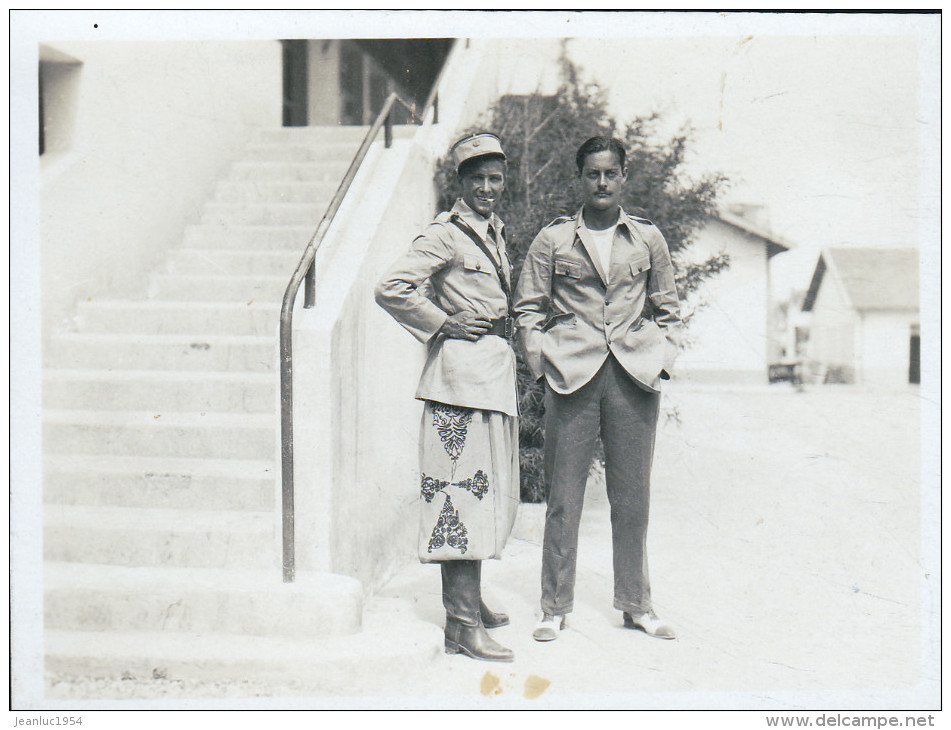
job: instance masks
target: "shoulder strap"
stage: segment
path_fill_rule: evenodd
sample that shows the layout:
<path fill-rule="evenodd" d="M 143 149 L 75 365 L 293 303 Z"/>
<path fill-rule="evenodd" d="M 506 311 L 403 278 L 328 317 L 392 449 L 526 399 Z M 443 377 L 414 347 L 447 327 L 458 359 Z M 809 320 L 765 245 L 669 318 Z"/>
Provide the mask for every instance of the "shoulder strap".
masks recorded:
<path fill-rule="evenodd" d="M 567 222 L 573 219 L 573 216 L 559 216 L 554 219 L 547 224 L 544 228 L 550 227 L 554 225 Z"/>
<path fill-rule="evenodd" d="M 508 312 L 511 317 L 512 313 L 512 305 L 510 289 L 501 266 L 491 254 L 483 241 L 474 230 L 464 222 L 461 219 L 457 214 L 453 214 L 450 221 L 455 225 L 472 240 L 475 245 L 485 254 L 494 267 L 498 277 L 504 294 L 506 298 Z"/>

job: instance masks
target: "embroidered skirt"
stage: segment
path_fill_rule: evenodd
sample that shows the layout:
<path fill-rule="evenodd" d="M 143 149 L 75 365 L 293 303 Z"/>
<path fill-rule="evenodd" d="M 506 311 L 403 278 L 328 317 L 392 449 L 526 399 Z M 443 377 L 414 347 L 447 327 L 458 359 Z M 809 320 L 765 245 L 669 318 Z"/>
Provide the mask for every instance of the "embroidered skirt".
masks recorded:
<path fill-rule="evenodd" d="M 513 526 L 519 501 L 519 482 L 517 418 L 499 412 L 454 406 L 426 400 L 420 432 L 421 518 L 419 537 L 419 557 L 422 562 L 453 560 L 476 560 L 499 557 Z"/>

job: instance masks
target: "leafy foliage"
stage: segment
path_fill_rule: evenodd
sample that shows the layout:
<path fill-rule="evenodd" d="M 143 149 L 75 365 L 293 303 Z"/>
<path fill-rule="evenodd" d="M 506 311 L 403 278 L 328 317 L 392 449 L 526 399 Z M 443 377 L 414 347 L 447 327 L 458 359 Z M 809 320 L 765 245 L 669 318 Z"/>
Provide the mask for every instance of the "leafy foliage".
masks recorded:
<path fill-rule="evenodd" d="M 564 54 L 561 60 L 562 84 L 554 96 L 535 94 L 502 97 L 488 113 L 483 123 L 459 134 L 488 130 L 500 136 L 508 161 L 506 187 L 497 212 L 505 222 L 508 251 L 513 267 L 513 281 L 517 281 L 526 253 L 536 233 L 557 216 L 574 213 L 582 204 L 574 153 L 583 141 L 595 135 L 615 136 L 623 142 L 627 153 L 628 179 L 621 202 L 626 211 L 652 219 L 664 235 L 674 260 L 677 287 L 682 301 L 703 282 L 729 265 L 722 254 L 700 263 L 691 263 L 683 255 L 691 244 L 691 237 L 717 209 L 717 198 L 727 182 L 723 175 L 715 173 L 691 180 L 684 173 L 685 157 L 690 147 L 690 132 L 687 128 L 666 140 L 658 132 L 661 120 L 657 114 L 634 120 L 621 128 L 608 112 L 606 90 L 583 82 L 576 68 Z M 517 375 L 519 384 L 521 495 L 523 501 L 538 502 L 546 498 L 543 476 L 543 444 L 544 386 L 534 380 L 519 354 Z M 448 210 L 460 193 L 456 173 L 448 155 L 437 166 L 436 181 L 441 209 Z"/>

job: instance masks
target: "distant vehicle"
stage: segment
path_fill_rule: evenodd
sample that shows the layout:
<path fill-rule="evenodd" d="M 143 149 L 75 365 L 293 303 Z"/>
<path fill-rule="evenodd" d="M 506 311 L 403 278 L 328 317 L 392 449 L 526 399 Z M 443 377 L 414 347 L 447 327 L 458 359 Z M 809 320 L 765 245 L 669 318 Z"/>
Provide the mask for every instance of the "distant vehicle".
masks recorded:
<path fill-rule="evenodd" d="M 781 362 L 768 365 L 768 380 L 770 383 L 783 382 L 789 382 L 798 387 L 803 386 L 802 369 L 802 364 L 799 362 Z"/>

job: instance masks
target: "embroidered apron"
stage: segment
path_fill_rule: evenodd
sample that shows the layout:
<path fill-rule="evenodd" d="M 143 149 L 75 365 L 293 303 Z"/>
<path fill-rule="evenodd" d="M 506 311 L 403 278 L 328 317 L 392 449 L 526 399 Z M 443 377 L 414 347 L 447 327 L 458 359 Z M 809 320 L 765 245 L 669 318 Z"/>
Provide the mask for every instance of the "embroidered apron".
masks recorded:
<path fill-rule="evenodd" d="M 419 557 L 422 563 L 457 559 L 474 560 L 499 557 L 513 526 L 519 501 L 519 476 L 517 442 L 517 418 L 497 412 L 449 405 L 426 400 L 421 426 L 420 441 L 421 494 L 421 519 L 419 537 Z"/>

